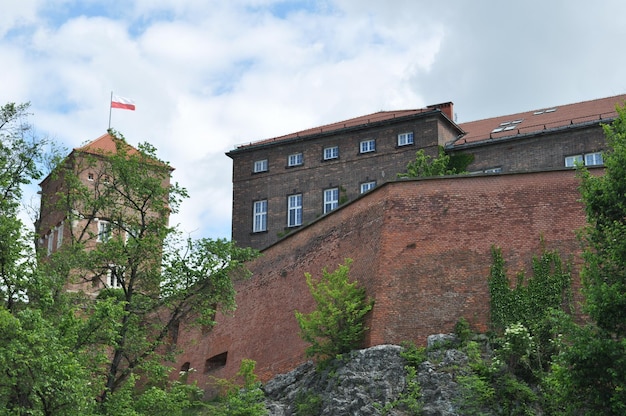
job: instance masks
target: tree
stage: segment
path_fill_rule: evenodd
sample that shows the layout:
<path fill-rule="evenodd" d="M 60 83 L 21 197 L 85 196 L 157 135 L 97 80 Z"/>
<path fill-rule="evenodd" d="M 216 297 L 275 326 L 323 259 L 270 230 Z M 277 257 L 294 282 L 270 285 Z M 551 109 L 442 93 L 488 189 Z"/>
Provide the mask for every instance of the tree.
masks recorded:
<path fill-rule="evenodd" d="M 464 154 L 451 156 L 445 153 L 443 147 L 438 146 L 438 156 L 434 158 L 425 154 L 424 149 L 417 150 L 415 160 L 410 162 L 407 166 L 407 172 L 398 174 L 398 178 L 413 178 L 452 175 L 464 173 L 467 167 L 473 159 L 473 156 Z"/>
<path fill-rule="evenodd" d="M 49 274 L 74 283 L 102 288 L 95 302 L 83 301 L 88 311 L 80 341 L 84 345 L 93 345 L 96 350 L 105 351 L 106 361 L 94 369 L 104 380 L 104 387 L 97 400 L 105 404 L 116 391 L 123 391 L 127 383 L 134 385 L 139 374 L 146 376 L 149 385 L 163 379 L 168 371 L 162 364 L 175 349 L 179 325 L 184 319 L 210 326 L 216 309 L 230 310 L 234 308 L 233 277 L 246 275 L 244 263 L 255 256 L 254 250 L 238 248 L 232 241 L 205 239 L 195 240 L 182 238 L 176 228 L 167 226 L 169 215 L 177 211 L 182 200 L 188 196 L 185 189 L 169 182 L 171 166 L 157 158 L 155 148 L 148 144 L 140 144 L 137 150 L 129 146 L 123 138 L 112 131 L 116 152 L 78 155 L 60 164 L 55 174 L 64 184 L 53 199 L 57 210 L 67 213 L 71 220 L 70 239 L 49 261 Z M 82 179 L 87 171 L 91 175 L 88 184 Z M 104 221 L 106 228 L 96 224 Z"/>
<path fill-rule="evenodd" d="M 90 154 L 79 160 L 45 154 L 46 141 L 28 137 L 29 130 L 22 122 L 28 105 L 8 104 L 0 110 L 0 283 L 0 405 L 13 414 L 53 415 L 94 414 L 181 414 L 201 397 L 198 387 L 167 380 L 169 369 L 164 363 L 175 353 L 178 324 L 183 321 L 211 326 L 216 309 L 231 310 L 235 307 L 233 280 L 248 275 L 243 263 L 257 255 L 253 250 L 239 248 L 231 241 L 183 238 L 176 228 L 168 226 L 168 217 L 187 195 L 185 189 L 169 184 L 170 166 L 156 158 L 154 148 L 147 143 L 134 150 L 121 137 L 116 139 L 117 151 L 111 154 Z M 49 203 L 65 216 L 70 236 L 51 256 L 35 252 L 35 239 L 18 217 L 22 187 L 41 177 L 47 163 L 55 167 L 50 176 L 63 185 Z M 87 289 L 96 288 L 96 298 L 65 290 L 70 283 L 83 283 Z M 110 226 L 107 238 L 93 228 L 98 219 L 106 219 Z M 94 186 L 86 186 L 80 175 L 88 171 L 93 172 Z M 105 279 L 115 287 L 104 288 Z"/>
<path fill-rule="evenodd" d="M 57 284 L 40 270 L 36 261 L 33 244 L 34 240 L 32 233 L 19 217 L 23 193 L 23 186 L 41 178 L 44 165 L 58 156 L 54 152 L 48 154 L 43 150 L 50 145 L 48 140 L 36 137 L 27 121 L 29 104 L 18 104 L 10 103 L 0 108 L 0 361 L 0 406 L 13 414 L 71 415 L 78 413 L 89 414 L 93 404 L 93 393 L 98 386 L 93 383 L 81 350 L 75 350 L 75 316 L 62 306 L 62 300 L 53 297 Z"/>
<path fill-rule="evenodd" d="M 324 359 L 348 352 L 358 346 L 362 339 L 367 328 L 364 324 L 365 316 L 373 307 L 373 300 L 368 299 L 364 288 L 358 286 L 357 281 L 350 281 L 349 273 L 352 260 L 347 258 L 334 272 L 328 272 L 325 268 L 320 279 L 314 280 L 310 274 L 305 274 L 307 284 L 317 306 L 313 312 L 306 314 L 296 311 L 295 315 L 301 330 L 302 339 L 312 344 L 306 350 L 307 355 Z"/>
<path fill-rule="evenodd" d="M 581 273 L 585 298 L 584 309 L 591 321 L 586 326 L 576 328 L 569 336 L 569 346 L 558 361 L 560 380 L 564 403 L 572 404 L 587 413 L 622 414 L 626 413 L 626 108 L 617 108 L 618 116 L 612 124 L 603 126 L 609 149 L 603 155 L 605 170 L 604 175 L 597 175 L 583 168 L 579 170 L 582 181 L 580 189 L 586 212 L 588 225 L 582 232 L 585 245 L 583 269 Z"/>
<path fill-rule="evenodd" d="M 40 178 L 42 174 L 37 163 L 43 159 L 43 151 L 46 141 L 37 139 L 31 135 L 31 127 L 27 122 L 29 103 L 19 104 L 9 103 L 0 108 L 0 299 L 5 307 L 13 313 L 24 298 L 29 276 L 32 272 L 33 264 L 22 260 L 25 253 L 32 248 L 31 236 L 18 216 L 23 193 L 22 186 Z"/>

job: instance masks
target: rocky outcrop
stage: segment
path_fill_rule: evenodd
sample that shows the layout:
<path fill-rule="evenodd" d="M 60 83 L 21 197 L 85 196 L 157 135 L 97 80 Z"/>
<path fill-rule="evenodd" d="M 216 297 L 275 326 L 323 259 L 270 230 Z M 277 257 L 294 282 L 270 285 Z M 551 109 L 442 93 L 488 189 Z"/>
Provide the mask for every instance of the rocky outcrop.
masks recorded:
<path fill-rule="evenodd" d="M 406 362 L 400 355 L 401 347 L 392 345 L 382 345 L 352 352 L 342 359 L 332 361 L 324 370 L 317 370 L 315 364 L 309 362 L 286 374 L 277 376 L 263 387 L 268 398 L 267 407 L 271 416 L 285 416 L 301 414 L 338 416 L 342 415 L 380 415 L 383 407 L 397 399 L 404 390 L 406 384 L 404 367 Z M 387 415 L 402 415 L 391 410 Z"/>
<path fill-rule="evenodd" d="M 355 351 L 338 360 L 333 361 L 323 370 L 318 369 L 311 361 L 286 374 L 277 376 L 264 386 L 269 414 L 273 416 L 308 415 L 390 415 L 402 416 L 411 414 L 400 402 L 407 389 L 407 380 L 406 361 L 401 355 L 402 347 L 394 345 L 379 345 L 371 348 Z M 455 381 L 455 371 L 460 371 L 467 366 L 468 358 L 466 354 L 456 348 L 459 343 L 453 334 L 441 334 L 428 337 L 427 360 L 418 366 L 417 377 L 421 391 L 422 415 L 431 416 L 450 416 L 459 415 L 460 388 Z"/>

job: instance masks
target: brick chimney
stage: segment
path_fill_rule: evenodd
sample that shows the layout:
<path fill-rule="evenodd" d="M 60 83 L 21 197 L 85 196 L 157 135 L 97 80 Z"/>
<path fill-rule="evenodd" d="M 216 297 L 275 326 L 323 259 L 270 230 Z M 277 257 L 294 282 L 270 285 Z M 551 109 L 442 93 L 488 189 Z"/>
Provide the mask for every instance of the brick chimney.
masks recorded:
<path fill-rule="evenodd" d="M 452 102 L 448 102 L 444 103 L 432 105 L 427 106 L 427 108 L 432 109 L 438 109 L 442 111 L 451 121 L 454 121 L 453 104 Z"/>

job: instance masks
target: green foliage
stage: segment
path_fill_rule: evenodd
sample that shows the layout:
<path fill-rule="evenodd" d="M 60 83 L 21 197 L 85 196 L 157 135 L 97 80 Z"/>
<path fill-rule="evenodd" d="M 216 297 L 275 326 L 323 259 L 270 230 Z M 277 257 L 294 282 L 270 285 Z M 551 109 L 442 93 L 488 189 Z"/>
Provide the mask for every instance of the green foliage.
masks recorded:
<path fill-rule="evenodd" d="M 585 300 L 583 307 L 591 320 L 588 325 L 574 328 L 571 332 L 564 334 L 563 351 L 555 360 L 553 375 L 550 385 L 562 413 L 576 414 L 575 407 L 582 414 L 626 414 L 626 408 L 626 108 L 617 108 L 618 116 L 612 124 L 603 126 L 609 149 L 603 155 L 605 170 L 604 175 L 596 175 L 583 168 L 578 171 L 582 180 L 580 189 L 586 212 L 588 224 L 582 234 L 585 245 L 584 257 L 585 263 L 581 273 Z"/>
<path fill-rule="evenodd" d="M 461 370 L 457 380 L 461 388 L 461 399 L 459 403 L 462 414 L 475 415 L 494 412 L 498 414 L 515 415 L 533 415 L 537 413 L 537 407 L 540 401 L 539 397 L 527 383 L 508 370 L 501 360 L 499 351 L 495 352 L 496 358 L 492 360 L 483 357 L 479 343 L 473 341 L 469 341 L 462 346 L 462 350 L 468 355 L 469 370 Z M 517 328 L 509 339 L 514 343 L 520 341 L 520 345 L 516 344 L 510 346 L 510 351 L 518 351 L 518 348 L 524 349 L 526 339 L 524 330 Z"/>
<path fill-rule="evenodd" d="M 225 240 L 183 240 L 177 230 L 168 226 L 168 215 L 177 211 L 188 192 L 177 184 L 170 184 L 171 166 L 157 158 L 155 148 L 148 144 L 140 144 L 137 151 L 133 150 L 119 134 L 115 139 L 116 152 L 96 155 L 76 155 L 72 162 L 59 165 L 54 172 L 64 183 L 54 208 L 80 219 L 70 228 L 71 235 L 65 247 L 53 256 L 49 266 L 50 275 L 57 274 L 59 280 L 102 286 L 108 275 L 114 272 L 118 278 L 119 289 L 107 289 L 100 293 L 96 305 L 91 316 L 87 315 L 87 322 L 93 324 L 88 328 L 101 335 L 84 338 L 85 343 L 105 344 L 111 348 L 107 364 L 93 370 L 107 381 L 98 400 L 104 405 L 109 397 L 128 383 L 134 385 L 132 374 L 145 373 L 157 379 L 166 379 L 167 369 L 161 365 L 167 354 L 175 351 L 175 345 L 163 348 L 164 344 L 175 338 L 178 323 L 188 318 L 209 326 L 217 309 L 230 310 L 234 308 L 233 276 L 246 276 L 244 263 L 256 255 L 253 250 L 240 248 Z M 97 237 L 94 232 L 96 219 L 105 219 L 111 226 L 111 239 L 93 244 Z M 93 181 L 87 185 L 79 179 L 87 172 L 92 173 Z M 96 315 L 99 321 L 91 320 Z"/>
<path fill-rule="evenodd" d="M 461 342 L 462 344 L 466 344 L 470 339 L 473 335 L 469 324 L 467 320 L 462 316 L 456 323 L 454 328 L 454 332 L 457 337 Z"/>
<path fill-rule="evenodd" d="M 417 377 L 417 367 L 410 365 L 405 366 L 406 376 L 406 386 L 404 391 L 400 397 L 396 401 L 394 407 L 396 407 L 405 410 L 410 414 L 417 415 L 421 414 L 423 407 L 421 387 Z"/>
<path fill-rule="evenodd" d="M 63 415 L 88 414 L 93 410 L 93 397 L 100 385 L 92 379 L 81 351 L 74 351 L 73 337 L 63 332 L 68 322 L 64 322 L 60 325 L 43 317 L 39 310 L 25 309 L 13 315 L 6 309 L 0 309 L 0 366 L 3 370 L 0 376 L 0 408 L 6 409 L 13 414 L 46 414 Z"/>
<path fill-rule="evenodd" d="M 533 256 L 532 265 L 533 275 L 527 280 L 523 272 L 518 273 L 516 284 L 513 288 L 507 276 L 507 272 L 501 250 L 492 246 L 493 262 L 491 268 L 489 282 L 491 314 L 491 323 L 494 330 L 500 333 L 508 326 L 519 322 L 527 326 L 540 322 L 549 309 L 560 309 L 564 306 L 568 307 L 571 300 L 571 274 L 568 267 L 564 266 L 558 252 L 542 249 L 541 256 Z"/>
<path fill-rule="evenodd" d="M 386 403 L 384 406 L 379 404 L 376 406 L 384 416 L 389 413 L 392 409 L 400 409 L 411 415 L 420 415 L 422 411 L 423 407 L 421 387 L 417 377 L 417 373 L 419 365 L 427 360 L 426 347 L 417 347 L 413 342 L 403 342 L 400 354 L 407 362 L 404 368 L 406 384 L 405 388 L 401 395 L 396 400 Z"/>
<path fill-rule="evenodd" d="M 304 340 L 311 344 L 306 350 L 307 355 L 323 359 L 332 358 L 340 354 L 348 352 L 359 345 L 367 329 L 364 324 L 365 316 L 373 308 L 373 300 L 368 299 L 364 288 L 359 287 L 356 281 L 351 282 L 349 276 L 350 265 L 352 260 L 346 259 L 343 265 L 340 265 L 334 272 L 328 272 L 325 268 L 320 279 L 314 280 L 310 274 L 305 274 L 307 285 L 318 307 L 313 312 L 306 314 L 296 311 L 295 315 L 301 330 L 301 335 Z"/>
<path fill-rule="evenodd" d="M 398 174 L 398 178 L 414 178 L 438 176 L 451 175 L 464 173 L 466 168 L 473 159 L 472 157 L 466 157 L 458 156 L 452 157 L 446 154 L 443 147 L 439 146 L 438 151 L 438 156 L 434 158 L 425 154 L 423 148 L 416 152 L 416 158 L 407 165 L 407 172 Z"/>
<path fill-rule="evenodd" d="M 581 173 L 582 180 L 581 191 L 589 225 L 584 236 L 587 247 L 583 272 L 584 293 L 586 298 L 585 310 L 599 327 L 619 339 L 626 337 L 626 183 L 626 108 L 618 108 L 619 117 L 610 125 L 604 126 L 605 133 L 610 150 L 602 154 L 606 170 L 604 176 L 596 176 L 583 169 Z"/>
<path fill-rule="evenodd" d="M 217 380 L 217 385 L 221 388 L 222 394 L 218 399 L 216 403 L 206 405 L 206 412 L 201 413 L 213 416 L 260 416 L 267 415 L 267 410 L 265 407 L 265 396 L 254 372 L 256 362 L 248 359 L 243 359 L 236 377 L 243 379 L 243 384 L 238 383 L 233 380 L 229 380 L 223 379 Z"/>
<path fill-rule="evenodd" d="M 323 403 L 322 396 L 308 391 L 300 390 L 297 394 L 294 401 L 295 408 L 294 414 L 297 416 L 315 416 L 319 415 L 322 409 Z"/>
<path fill-rule="evenodd" d="M 473 154 L 463 153 L 457 154 L 451 154 L 449 160 L 448 165 L 449 169 L 453 171 L 457 174 L 466 173 L 467 171 L 467 167 L 474 161 L 475 157 Z"/>
<path fill-rule="evenodd" d="M 169 182 L 171 167 L 156 158 L 155 149 L 148 144 L 139 145 L 138 152 L 132 151 L 121 136 L 116 139 L 117 153 L 79 156 L 75 153 L 62 161 L 56 153 L 43 154 L 47 141 L 27 138 L 28 126 L 22 123 L 28 106 L 9 104 L 0 109 L 0 276 L 0 406 L 12 414 L 53 415 L 113 414 L 117 415 L 182 414 L 199 406 L 200 392 L 197 386 L 168 381 L 169 368 L 162 365 L 176 349 L 175 332 L 179 321 L 210 323 L 217 309 L 231 310 L 235 307 L 233 279 L 248 276 L 243 263 L 257 255 L 253 250 L 239 248 L 225 240 L 180 240 L 178 232 L 166 224 L 169 214 L 176 211 L 187 194 L 183 188 Z M 43 261 L 38 261 L 33 245 L 35 239 L 17 218 L 22 186 L 40 178 L 47 164 L 51 164 L 53 178 L 63 184 L 53 199 L 44 202 L 67 216 L 63 246 Z M 65 291 L 66 283 L 83 283 L 89 288 L 98 285 L 114 270 L 119 278 L 120 288 L 102 290 L 95 298 Z M 95 218 L 106 219 L 111 225 L 111 239 L 95 244 Z M 93 173 L 93 183 L 87 187 L 79 178 L 87 172 Z"/>
<path fill-rule="evenodd" d="M 419 365 L 427 360 L 426 348 L 422 346 L 416 346 L 416 344 L 411 342 L 402 342 L 402 349 L 399 355 L 406 360 L 408 365 L 416 369 L 417 369 Z"/>

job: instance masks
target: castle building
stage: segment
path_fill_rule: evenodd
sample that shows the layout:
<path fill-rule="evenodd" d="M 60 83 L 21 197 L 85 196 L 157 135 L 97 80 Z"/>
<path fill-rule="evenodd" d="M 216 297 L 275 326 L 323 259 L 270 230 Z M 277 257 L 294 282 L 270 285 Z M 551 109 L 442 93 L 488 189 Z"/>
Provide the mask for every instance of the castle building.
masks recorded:
<path fill-rule="evenodd" d="M 604 148 L 604 136 L 599 123 L 609 123 L 616 115 L 615 106 L 626 101 L 626 95 L 546 108 L 459 124 L 454 123 L 453 103 L 449 102 L 414 110 L 384 111 L 282 136 L 241 145 L 226 154 L 233 160 L 233 189 L 232 238 L 240 245 L 263 249 L 273 244 L 289 233 L 336 209 L 342 204 L 355 199 L 383 183 L 396 180 L 398 174 L 404 172 L 408 163 L 415 159 L 415 153 L 422 148 L 428 156 L 436 157 L 440 145 L 449 155 L 467 155 L 472 162 L 467 169 L 470 173 L 504 173 L 537 171 L 573 167 L 578 161 L 588 165 L 602 165 L 601 152 Z"/>
<path fill-rule="evenodd" d="M 129 157 L 137 156 L 139 151 L 122 140 L 107 133 L 81 147 L 73 149 L 60 165 L 40 183 L 41 204 L 36 228 L 38 253 L 44 260 L 71 243 L 82 243 L 88 251 L 113 238 L 120 238 L 126 241 L 130 238 L 138 238 L 139 229 L 146 224 L 133 223 L 133 216 L 139 216 L 120 198 L 114 195 L 120 195 L 115 175 L 107 158 L 120 152 Z M 122 286 L 121 265 L 103 264 L 99 271 L 88 276 L 84 276 L 77 282 L 68 282 L 67 289 L 71 291 L 81 291 L 93 295 L 97 294 L 103 287 L 118 288 Z M 158 176 L 164 189 L 169 188 L 171 168 L 161 165 L 158 161 L 147 160 L 149 174 Z M 165 210 L 159 213 L 146 211 L 144 218 L 160 215 L 169 215 L 169 211 Z M 110 206 L 104 206 L 101 201 L 108 201 Z M 76 198 L 76 193 L 82 193 L 84 197 Z M 163 173 L 156 173 L 160 169 L 164 169 Z"/>
<path fill-rule="evenodd" d="M 243 359 L 252 359 L 263 382 L 308 360 L 293 311 L 310 312 L 316 307 L 305 282 L 305 272 L 318 278 L 324 269 L 333 271 L 348 258 L 353 260 L 350 274 L 375 302 L 365 324 L 369 328 L 361 347 L 408 341 L 423 345 L 430 334 L 452 332 L 457 321 L 464 317 L 477 332 L 489 330 L 489 276 L 493 247 L 500 247 L 511 279 L 520 271 L 531 271 L 532 257 L 545 248 L 558 251 L 572 266 L 573 293 L 579 296 L 581 255 L 577 232 L 587 221 L 578 189 L 579 180 L 573 167 L 580 163 L 589 166 L 592 174 L 603 174 L 602 153 L 606 145 L 601 123 L 610 123 L 616 116 L 616 106 L 625 103 L 624 95 L 459 124 L 452 122 L 452 104 L 405 112 L 379 113 L 289 135 L 245 145 L 227 153 L 233 160 L 233 238 L 246 245 L 262 248 L 262 255 L 248 265 L 253 277 L 237 283 L 236 312 L 216 315 L 216 326 L 209 331 L 182 323 L 177 345 L 183 352 L 172 365 L 187 375 L 187 380 L 207 389 L 215 378 L 234 378 Z M 434 156 L 439 145 L 449 154 L 471 154 L 473 160 L 467 168 L 469 174 L 444 177 L 397 179 L 396 174 L 403 171 L 419 148 Z M 337 187 L 348 199 L 333 205 L 325 191 Z M 337 147 L 338 157 L 325 162 L 326 149 Z M 257 201 L 267 201 L 267 208 L 256 210 Z M 362 191 L 360 184 L 375 182 L 374 187 Z M 293 195 L 302 195 L 297 204 L 289 205 Z M 298 215 L 293 214 L 294 207 L 301 207 Z"/>

